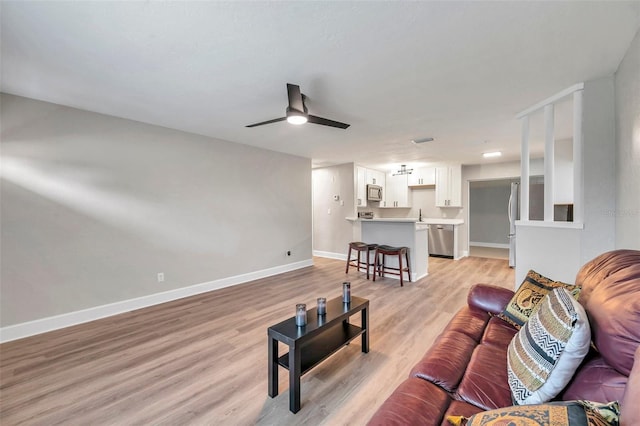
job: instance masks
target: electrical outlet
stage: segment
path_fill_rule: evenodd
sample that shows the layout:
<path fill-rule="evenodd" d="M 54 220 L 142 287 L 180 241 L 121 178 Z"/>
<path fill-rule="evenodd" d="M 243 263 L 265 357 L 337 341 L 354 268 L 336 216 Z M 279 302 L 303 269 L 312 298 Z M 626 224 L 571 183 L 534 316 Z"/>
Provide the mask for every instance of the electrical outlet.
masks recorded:
<path fill-rule="evenodd" d="M 331 209 L 329 208 L 327 212 L 328 215 L 332 214 L 331 213 Z"/>
<path fill-rule="evenodd" d="M 157 274 L 157 281 L 160 282 L 164 282 L 165 278 L 164 272 L 163 274 L 162 272 Z"/>
<path fill-rule="evenodd" d="M 286 255 L 287 253 L 287 256 L 291 256 L 291 251 L 287 251 Z"/>

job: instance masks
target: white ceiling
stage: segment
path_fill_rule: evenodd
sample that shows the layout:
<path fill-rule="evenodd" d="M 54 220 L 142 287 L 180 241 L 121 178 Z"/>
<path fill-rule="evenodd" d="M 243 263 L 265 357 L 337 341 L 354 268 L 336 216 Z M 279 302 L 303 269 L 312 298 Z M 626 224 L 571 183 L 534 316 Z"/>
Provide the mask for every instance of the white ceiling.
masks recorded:
<path fill-rule="evenodd" d="M 467 164 L 482 163 L 481 152 L 503 150 L 502 161 L 519 158 L 520 126 L 515 114 L 575 83 L 614 74 L 640 24 L 640 2 L 274 2 L 63 2 L 1 1 L 1 90 L 5 92 L 312 158 L 315 165 L 357 162 L 374 168 L 386 164 L 457 161 Z M 294 126 L 284 122 L 248 129 L 247 124 L 283 116 L 287 105 L 286 82 L 300 85 L 312 114 L 352 124 L 346 131 L 317 125 Z M 432 136 L 436 141 L 417 146 L 410 139 Z M 559 125 L 558 138 L 567 137 L 570 126 Z"/>

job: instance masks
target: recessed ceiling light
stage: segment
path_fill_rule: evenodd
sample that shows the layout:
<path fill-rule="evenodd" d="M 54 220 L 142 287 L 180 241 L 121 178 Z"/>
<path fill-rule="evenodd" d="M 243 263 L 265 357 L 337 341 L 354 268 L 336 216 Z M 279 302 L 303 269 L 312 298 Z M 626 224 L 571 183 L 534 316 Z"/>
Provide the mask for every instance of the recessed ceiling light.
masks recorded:
<path fill-rule="evenodd" d="M 499 151 L 494 151 L 496 152 L 489 152 L 483 153 L 483 157 L 486 158 L 490 158 L 499 157 L 503 154 Z"/>
<path fill-rule="evenodd" d="M 433 141 L 435 139 L 432 137 L 424 137 L 426 138 L 415 139 L 411 140 L 411 143 L 415 144 L 419 144 Z"/>

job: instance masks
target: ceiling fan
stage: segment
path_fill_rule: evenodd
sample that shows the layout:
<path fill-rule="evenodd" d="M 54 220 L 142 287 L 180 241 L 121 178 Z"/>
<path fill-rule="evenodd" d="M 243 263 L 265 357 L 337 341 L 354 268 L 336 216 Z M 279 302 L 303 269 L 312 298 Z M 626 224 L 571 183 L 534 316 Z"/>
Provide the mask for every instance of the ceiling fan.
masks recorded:
<path fill-rule="evenodd" d="M 298 85 L 291 84 L 287 83 L 287 88 L 289 104 L 286 110 L 286 116 L 266 121 L 248 125 L 245 127 L 254 127 L 269 124 L 286 120 L 292 124 L 303 124 L 307 122 L 317 124 L 344 129 L 348 128 L 351 125 L 309 114 L 305 104 L 306 96 L 302 94 Z"/>

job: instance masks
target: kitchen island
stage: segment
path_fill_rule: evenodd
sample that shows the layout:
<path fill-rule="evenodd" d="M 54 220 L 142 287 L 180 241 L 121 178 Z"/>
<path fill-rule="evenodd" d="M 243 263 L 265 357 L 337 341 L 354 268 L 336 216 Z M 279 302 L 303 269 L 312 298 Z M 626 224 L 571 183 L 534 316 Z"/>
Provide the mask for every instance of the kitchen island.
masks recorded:
<path fill-rule="evenodd" d="M 418 222 L 418 218 L 383 218 L 367 219 L 348 217 L 346 219 L 352 221 L 356 227 L 359 223 L 360 229 L 361 241 L 368 243 L 373 243 L 382 245 L 399 246 L 408 247 L 411 271 L 411 281 L 416 281 L 428 275 L 428 224 L 422 222 Z M 387 257 L 387 261 L 390 266 L 398 267 L 397 259 L 391 257 Z M 393 277 L 391 274 L 386 277 Z"/>

